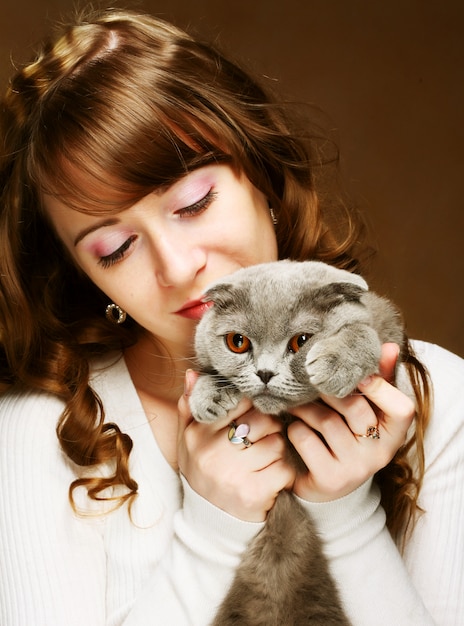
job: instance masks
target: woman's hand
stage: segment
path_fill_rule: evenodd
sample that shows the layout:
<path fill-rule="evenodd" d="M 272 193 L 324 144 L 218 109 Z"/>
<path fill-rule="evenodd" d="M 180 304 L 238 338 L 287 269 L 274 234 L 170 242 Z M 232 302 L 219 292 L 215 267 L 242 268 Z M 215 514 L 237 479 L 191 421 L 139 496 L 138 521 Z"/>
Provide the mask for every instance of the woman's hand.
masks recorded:
<path fill-rule="evenodd" d="M 294 486 L 294 493 L 308 501 L 330 501 L 341 497 L 353 491 L 379 470 L 387 465 L 404 442 L 415 411 L 413 401 L 387 381 L 392 379 L 399 350 L 398 345 L 389 343 L 383 345 L 380 366 L 380 375 L 371 376 L 358 386 L 359 392 L 342 399 L 322 397 L 329 406 L 314 404 L 296 408 L 290 412 L 300 419 L 290 425 L 288 435 L 309 470 L 306 474 L 297 477 Z M 367 433 L 367 428 L 378 425 L 380 439 L 359 436 Z M 324 443 L 318 433 L 324 438 Z"/>
<path fill-rule="evenodd" d="M 241 401 L 237 408 L 230 412 L 226 420 L 221 420 L 212 424 L 202 424 L 195 421 L 191 416 L 188 404 L 189 387 L 193 386 L 195 375 L 192 371 L 186 373 L 186 391 L 179 401 L 178 461 L 180 470 L 195 491 L 217 507 L 242 520 L 259 522 L 264 521 L 278 494 L 283 488 L 290 488 L 294 480 L 294 471 L 286 461 L 286 443 L 281 433 L 282 425 L 279 420 L 253 409 L 249 401 Z M 228 440 L 229 424 L 233 421 L 237 424 L 248 424 L 250 428 L 248 438 L 252 445 L 246 448 L 243 444 L 233 444 Z"/>

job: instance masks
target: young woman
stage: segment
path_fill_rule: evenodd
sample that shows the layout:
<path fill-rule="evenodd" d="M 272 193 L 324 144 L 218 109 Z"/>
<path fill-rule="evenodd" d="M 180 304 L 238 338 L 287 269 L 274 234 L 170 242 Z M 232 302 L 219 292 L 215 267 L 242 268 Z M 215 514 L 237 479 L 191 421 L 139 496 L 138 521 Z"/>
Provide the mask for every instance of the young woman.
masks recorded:
<path fill-rule="evenodd" d="M 0 623 L 7 625 L 207 625 L 228 588 L 246 544 L 262 527 L 279 490 L 292 487 L 315 519 L 348 614 L 355 625 L 458 624 L 464 611 L 462 520 L 464 412 L 460 395 L 464 362 L 436 346 L 417 343 L 403 355 L 412 393 L 406 396 L 389 383 L 398 354 L 398 346 L 384 345 L 380 375 L 365 380 L 358 394 L 342 400 L 326 397 L 327 407 L 301 406 L 289 435 L 308 467 L 308 474 L 296 480 L 283 455 L 285 446 L 278 422 L 243 403 L 225 421 L 210 426 L 192 422 L 187 399 L 195 380 L 191 335 L 203 311 L 201 297 L 208 283 L 243 266 L 279 258 L 318 259 L 359 272 L 359 230 L 350 211 L 322 204 L 312 154 L 283 110 L 254 80 L 207 45 L 150 16 L 117 10 L 85 15 L 43 44 L 35 60 L 16 73 L 1 106 L 0 219 L 0 314 L 1 332 L 0 473 Z M 230 420 L 249 424 L 251 447 L 231 445 L 226 434 Z M 379 440 L 356 436 L 379 418 Z"/>

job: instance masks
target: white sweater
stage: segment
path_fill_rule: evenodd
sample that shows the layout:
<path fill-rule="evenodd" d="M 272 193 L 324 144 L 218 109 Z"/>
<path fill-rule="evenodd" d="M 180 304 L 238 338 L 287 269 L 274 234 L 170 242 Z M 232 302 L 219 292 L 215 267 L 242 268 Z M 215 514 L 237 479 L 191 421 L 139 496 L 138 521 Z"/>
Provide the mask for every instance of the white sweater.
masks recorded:
<path fill-rule="evenodd" d="M 68 487 L 76 475 L 76 468 L 61 452 L 54 428 L 63 407 L 58 399 L 44 394 L 6 395 L 0 403 L 0 626 L 207 626 L 227 589 L 245 546 L 262 525 L 235 520 L 194 493 L 169 466 L 158 448 L 122 358 L 109 368 L 95 375 L 94 386 L 105 404 L 108 421 L 113 421 L 132 437 L 131 472 L 140 489 L 134 506 L 132 523 L 125 507 L 107 515 L 75 516 L 68 501 Z M 416 343 L 418 355 L 431 372 L 435 390 L 435 407 L 426 442 L 427 469 L 420 502 L 426 513 L 418 523 L 402 560 L 386 529 L 377 491 L 370 481 L 345 498 L 327 504 L 308 504 L 326 543 L 326 551 L 354 626 L 423 626 L 430 624 L 453 626 L 464 622 L 464 361 L 434 345 Z"/>

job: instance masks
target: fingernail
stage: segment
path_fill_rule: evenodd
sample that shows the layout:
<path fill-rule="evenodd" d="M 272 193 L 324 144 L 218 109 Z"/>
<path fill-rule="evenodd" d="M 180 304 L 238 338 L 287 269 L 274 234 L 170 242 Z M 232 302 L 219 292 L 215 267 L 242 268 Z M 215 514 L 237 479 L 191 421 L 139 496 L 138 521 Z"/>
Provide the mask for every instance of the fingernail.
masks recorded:
<path fill-rule="evenodd" d="M 359 386 L 367 386 L 372 382 L 373 378 L 373 376 L 371 375 L 369 376 L 368 376 L 359 383 Z"/>
<path fill-rule="evenodd" d="M 188 398 L 190 394 L 192 389 L 192 376 L 193 370 L 189 369 L 187 369 L 185 373 L 184 382 L 184 396 Z"/>

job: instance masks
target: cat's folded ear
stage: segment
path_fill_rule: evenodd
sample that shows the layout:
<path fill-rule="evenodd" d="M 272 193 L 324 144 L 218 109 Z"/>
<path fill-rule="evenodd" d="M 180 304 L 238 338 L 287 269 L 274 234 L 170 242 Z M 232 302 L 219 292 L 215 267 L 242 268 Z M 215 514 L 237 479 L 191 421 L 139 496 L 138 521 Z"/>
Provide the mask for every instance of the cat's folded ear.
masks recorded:
<path fill-rule="evenodd" d="M 310 289 L 309 294 L 313 307 L 317 307 L 322 312 L 327 312 L 337 306 L 342 304 L 351 303 L 361 303 L 361 296 L 366 293 L 366 289 L 358 285 L 342 282 L 335 282 L 317 288 Z"/>
<path fill-rule="evenodd" d="M 237 290 L 229 283 L 224 282 L 222 283 L 217 283 L 207 290 L 203 298 L 204 302 L 213 302 L 216 307 L 222 309 L 231 309 L 236 299 L 236 294 Z"/>

